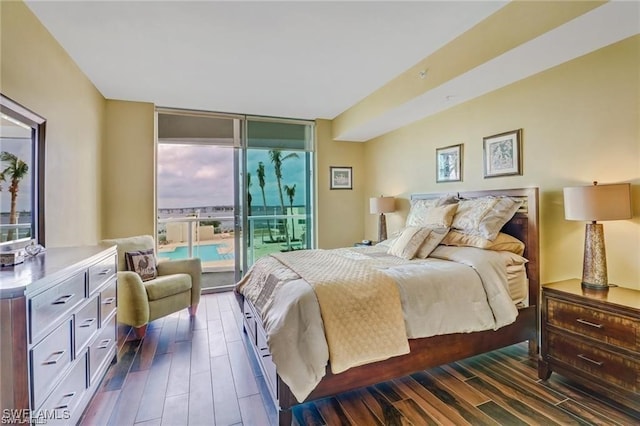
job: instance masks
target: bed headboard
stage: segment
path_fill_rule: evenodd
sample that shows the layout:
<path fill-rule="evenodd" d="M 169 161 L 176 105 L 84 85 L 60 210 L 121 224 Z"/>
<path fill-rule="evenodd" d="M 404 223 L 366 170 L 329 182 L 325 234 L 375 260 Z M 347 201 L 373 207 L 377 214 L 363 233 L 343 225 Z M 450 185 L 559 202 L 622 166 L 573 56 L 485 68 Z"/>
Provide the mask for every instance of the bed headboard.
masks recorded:
<path fill-rule="evenodd" d="M 459 198 L 464 199 L 474 198 L 491 195 L 496 196 L 506 196 L 523 200 L 523 204 L 510 221 L 503 227 L 501 231 L 517 238 L 525 244 L 524 256 L 530 261 L 526 264 L 529 283 L 529 305 L 538 305 L 540 285 L 539 242 L 538 188 L 519 188 L 515 189 L 487 190 L 440 193 L 423 193 L 411 194 L 410 199 L 413 200 L 438 198 L 447 195 L 455 195 Z"/>

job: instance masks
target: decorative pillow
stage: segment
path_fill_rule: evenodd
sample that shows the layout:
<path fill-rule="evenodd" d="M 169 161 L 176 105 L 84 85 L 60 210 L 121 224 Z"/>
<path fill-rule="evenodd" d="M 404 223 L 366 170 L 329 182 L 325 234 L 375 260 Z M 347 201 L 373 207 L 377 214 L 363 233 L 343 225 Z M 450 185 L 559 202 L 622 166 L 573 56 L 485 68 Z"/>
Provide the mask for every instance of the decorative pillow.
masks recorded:
<path fill-rule="evenodd" d="M 425 239 L 423 243 L 418 250 L 415 256 L 417 258 L 427 258 L 431 253 L 442 241 L 445 237 L 449 231 L 449 228 L 433 228 Z"/>
<path fill-rule="evenodd" d="M 522 256 L 525 246 L 523 242 L 512 236 L 502 232 L 498 233 L 497 237 L 492 241 L 477 235 L 466 234 L 453 230 L 446 234 L 442 240 L 442 244 L 452 246 L 462 246 L 473 247 L 496 251 L 507 251 Z"/>
<path fill-rule="evenodd" d="M 431 231 L 429 228 L 415 227 L 407 227 L 391 246 L 387 253 L 407 259 L 413 259 L 422 244 Z"/>
<path fill-rule="evenodd" d="M 157 268 L 154 249 L 148 249 L 144 250 L 129 252 L 125 252 L 125 257 L 127 270 L 135 272 L 140 276 L 143 282 L 157 278 Z"/>
<path fill-rule="evenodd" d="M 494 240 L 502 228 L 513 216 L 517 212 L 523 201 L 513 199 L 509 197 L 502 197 L 488 196 L 459 201 L 457 211 L 451 225 L 453 229 L 466 234 L 479 235 L 490 240 Z"/>
<path fill-rule="evenodd" d="M 433 227 L 450 227 L 458 206 L 456 203 L 447 202 L 452 197 L 444 198 L 432 200 L 418 200 L 412 205 L 406 221 L 406 226 Z M 446 204 L 437 204 L 439 203 L 448 203 Z"/>

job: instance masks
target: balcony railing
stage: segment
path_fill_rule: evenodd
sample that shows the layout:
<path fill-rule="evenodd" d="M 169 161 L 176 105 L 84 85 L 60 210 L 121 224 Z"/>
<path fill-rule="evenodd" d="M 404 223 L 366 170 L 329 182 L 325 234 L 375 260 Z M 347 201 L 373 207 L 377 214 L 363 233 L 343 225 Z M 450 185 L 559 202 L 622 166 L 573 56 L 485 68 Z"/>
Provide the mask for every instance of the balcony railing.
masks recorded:
<path fill-rule="evenodd" d="M 234 221 L 232 216 L 210 218 L 192 217 L 168 218 L 158 219 L 158 257 L 162 258 L 177 259 L 192 257 L 199 257 L 203 263 L 203 269 L 208 272 L 221 271 L 232 271 L 235 267 L 235 237 L 233 231 L 227 232 L 216 232 L 212 225 L 201 225 L 202 222 L 221 221 Z M 304 213 L 294 215 L 274 215 L 252 216 L 248 217 L 248 225 L 247 256 L 248 265 L 253 264 L 259 258 L 270 253 L 309 248 L 306 230 L 307 217 Z"/>

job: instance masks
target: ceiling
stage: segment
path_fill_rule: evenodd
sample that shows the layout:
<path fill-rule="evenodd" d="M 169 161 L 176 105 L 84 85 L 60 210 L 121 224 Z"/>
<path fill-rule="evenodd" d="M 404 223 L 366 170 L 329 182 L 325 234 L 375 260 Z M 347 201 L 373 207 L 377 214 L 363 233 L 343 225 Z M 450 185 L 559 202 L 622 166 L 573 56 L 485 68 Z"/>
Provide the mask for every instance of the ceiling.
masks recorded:
<path fill-rule="evenodd" d="M 305 119 L 334 118 L 502 8 L 508 2 L 488 1 L 410 1 L 406 2 L 362 1 L 286 1 L 282 2 L 262 1 L 26 1 L 29 7 L 106 98 L 146 102 L 165 107 Z M 449 107 L 640 32 L 639 2 L 612 2 L 599 7 L 444 83 L 336 137 L 343 140 L 367 140 Z"/>

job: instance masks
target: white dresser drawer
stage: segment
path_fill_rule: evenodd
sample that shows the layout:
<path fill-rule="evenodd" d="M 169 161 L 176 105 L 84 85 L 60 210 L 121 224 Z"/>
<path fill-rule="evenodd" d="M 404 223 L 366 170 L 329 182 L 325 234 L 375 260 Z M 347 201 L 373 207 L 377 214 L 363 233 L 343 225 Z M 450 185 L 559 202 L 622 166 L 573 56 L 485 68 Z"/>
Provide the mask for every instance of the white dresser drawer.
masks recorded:
<path fill-rule="evenodd" d="M 59 377 L 65 370 L 72 360 L 71 333 L 71 319 L 65 321 L 33 348 L 30 352 L 30 358 L 32 391 L 32 407 L 39 407 Z"/>
<path fill-rule="evenodd" d="M 77 356 L 84 350 L 90 339 L 98 329 L 99 322 L 98 321 L 98 297 L 96 296 L 90 300 L 90 302 L 81 309 L 74 315 L 75 319 L 74 323 L 75 333 L 75 354 Z"/>
<path fill-rule="evenodd" d="M 39 415 L 46 425 L 68 425 L 71 418 L 77 417 L 75 412 L 87 387 L 87 355 L 86 352 L 77 361 L 70 372 L 54 390 L 35 414 L 37 420 Z"/>
<path fill-rule="evenodd" d="M 115 354 L 114 349 L 117 343 L 115 323 L 116 323 L 116 317 L 112 316 L 110 320 L 105 324 L 104 324 L 98 336 L 90 346 L 89 351 L 89 356 L 90 384 L 93 384 L 96 379 L 96 374 L 101 370 L 101 366 L 107 361 L 108 356 Z"/>
<path fill-rule="evenodd" d="M 42 293 L 37 295 L 30 300 L 29 304 L 30 326 L 30 342 L 33 343 L 37 342 L 41 336 L 47 332 L 53 324 L 57 321 L 66 313 L 82 302 L 85 298 L 85 273 L 79 273 Z"/>
<path fill-rule="evenodd" d="M 102 284 L 116 275 L 116 256 L 112 256 L 90 267 L 88 274 L 88 282 L 89 294 L 91 294 L 99 288 Z"/>
<path fill-rule="evenodd" d="M 117 281 L 115 276 L 110 283 L 100 293 L 100 320 L 103 327 L 104 324 L 116 309 L 117 301 L 116 295 L 117 287 Z"/>

